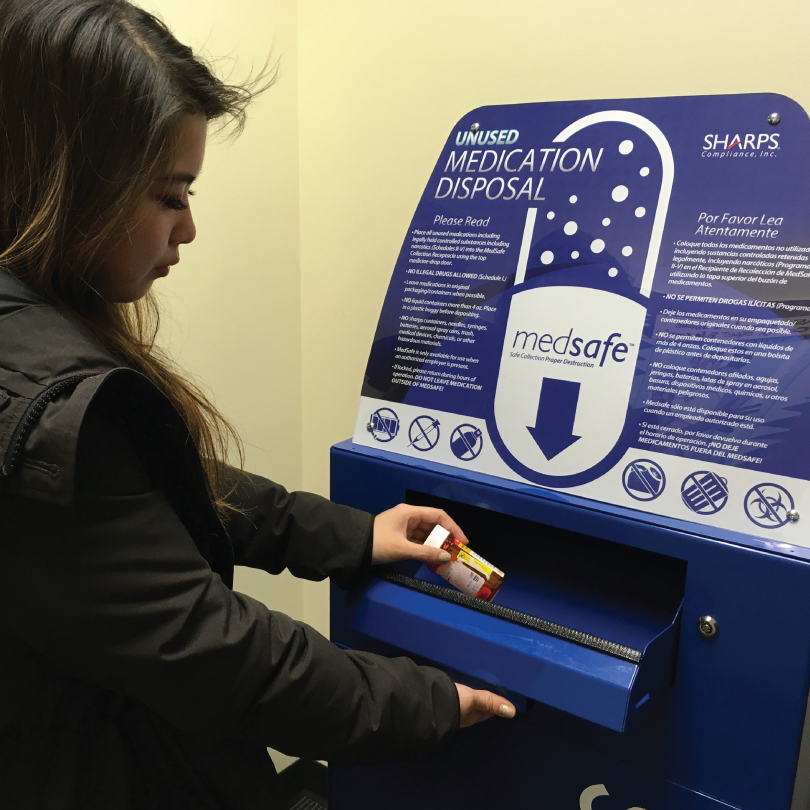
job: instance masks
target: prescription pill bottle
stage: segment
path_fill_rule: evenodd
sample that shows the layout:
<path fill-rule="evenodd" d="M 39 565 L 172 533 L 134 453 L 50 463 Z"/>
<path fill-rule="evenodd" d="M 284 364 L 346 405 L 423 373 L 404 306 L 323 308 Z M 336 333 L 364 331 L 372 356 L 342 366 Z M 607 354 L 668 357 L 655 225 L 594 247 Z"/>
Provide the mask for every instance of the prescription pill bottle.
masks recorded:
<path fill-rule="evenodd" d="M 504 582 L 505 574 L 471 550 L 468 546 L 453 537 L 446 529 L 437 524 L 425 541 L 425 545 L 443 549 L 450 553 L 451 561 L 444 563 L 429 563 L 428 567 L 456 588 L 467 595 L 487 601 L 492 601 Z"/>

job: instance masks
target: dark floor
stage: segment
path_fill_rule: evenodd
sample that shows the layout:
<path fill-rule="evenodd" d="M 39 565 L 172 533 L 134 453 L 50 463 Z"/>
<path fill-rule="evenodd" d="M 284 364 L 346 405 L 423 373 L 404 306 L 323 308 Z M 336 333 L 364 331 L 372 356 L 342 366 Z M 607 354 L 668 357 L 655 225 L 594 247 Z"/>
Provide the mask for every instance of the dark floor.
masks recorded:
<path fill-rule="evenodd" d="M 282 794 L 285 802 L 284 806 L 290 810 L 326 810 L 327 806 L 328 786 L 327 767 L 316 761 L 299 759 L 279 773 Z"/>

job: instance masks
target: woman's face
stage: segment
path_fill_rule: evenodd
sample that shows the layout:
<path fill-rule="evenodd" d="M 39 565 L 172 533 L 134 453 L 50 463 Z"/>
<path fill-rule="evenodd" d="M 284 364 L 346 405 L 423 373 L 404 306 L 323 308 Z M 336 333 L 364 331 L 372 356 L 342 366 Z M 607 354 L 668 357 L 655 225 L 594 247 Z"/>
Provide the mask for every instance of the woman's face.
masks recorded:
<path fill-rule="evenodd" d="M 126 234 L 115 243 L 105 256 L 94 284 L 100 295 L 109 302 L 128 303 L 136 301 L 146 295 L 155 279 L 168 276 L 170 266 L 179 263 L 179 246 L 191 242 L 197 235 L 190 208 L 190 187 L 201 171 L 204 156 L 207 130 L 207 122 L 204 114 L 186 115 L 181 124 L 174 164 L 168 174 L 155 182 L 126 225 Z"/>

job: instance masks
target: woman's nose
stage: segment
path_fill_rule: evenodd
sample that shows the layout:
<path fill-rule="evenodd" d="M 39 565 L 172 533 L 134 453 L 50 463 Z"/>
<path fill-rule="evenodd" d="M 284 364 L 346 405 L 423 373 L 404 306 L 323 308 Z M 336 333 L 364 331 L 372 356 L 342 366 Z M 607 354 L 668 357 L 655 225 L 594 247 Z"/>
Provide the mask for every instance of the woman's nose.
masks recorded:
<path fill-rule="evenodd" d="M 196 237 L 196 226 L 190 208 L 184 211 L 180 222 L 175 226 L 174 239 L 175 244 L 187 244 L 193 241 Z"/>

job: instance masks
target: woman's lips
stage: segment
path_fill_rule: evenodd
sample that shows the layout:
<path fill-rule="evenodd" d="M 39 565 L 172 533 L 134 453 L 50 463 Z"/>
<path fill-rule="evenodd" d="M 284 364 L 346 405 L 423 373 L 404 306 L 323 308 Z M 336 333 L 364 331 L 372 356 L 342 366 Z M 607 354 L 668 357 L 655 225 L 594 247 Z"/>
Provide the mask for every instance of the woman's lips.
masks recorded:
<path fill-rule="evenodd" d="M 175 265 L 179 263 L 179 257 L 173 260 L 166 265 L 159 267 L 154 270 L 155 276 L 157 278 L 164 277 L 168 276 L 170 271 L 170 267 Z"/>

